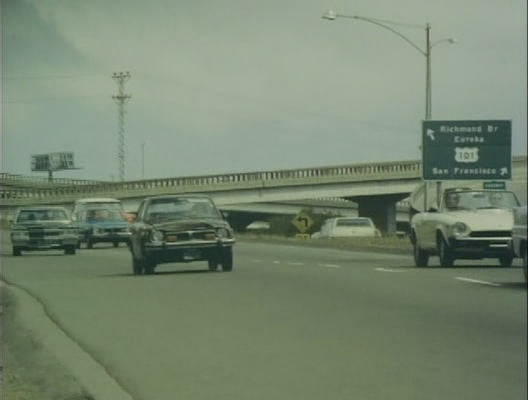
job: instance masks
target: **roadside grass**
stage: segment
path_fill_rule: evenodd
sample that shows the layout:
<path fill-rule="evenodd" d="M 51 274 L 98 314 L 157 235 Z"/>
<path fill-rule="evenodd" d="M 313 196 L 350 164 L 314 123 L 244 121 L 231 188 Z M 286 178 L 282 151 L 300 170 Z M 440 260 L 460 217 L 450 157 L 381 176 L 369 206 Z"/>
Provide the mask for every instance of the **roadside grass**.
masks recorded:
<path fill-rule="evenodd" d="M 412 246 L 407 236 L 399 237 L 395 235 L 378 238 L 359 237 L 349 238 L 317 239 L 306 239 L 261 233 L 238 233 L 235 238 L 240 241 L 274 243 L 279 243 L 318 248 L 328 248 L 348 250 L 371 251 L 405 254 L 412 254 Z"/>
<path fill-rule="evenodd" d="M 36 339 L 34 335 L 18 322 L 16 317 L 17 307 L 17 300 L 5 285 L 1 290 L 1 299 L 3 311 L 2 320 L 2 352 L 3 364 L 1 390 L 1 398 L 5 400 L 93 400 L 92 396 L 82 389 L 74 377 L 69 374 L 50 352 L 45 349 Z"/>

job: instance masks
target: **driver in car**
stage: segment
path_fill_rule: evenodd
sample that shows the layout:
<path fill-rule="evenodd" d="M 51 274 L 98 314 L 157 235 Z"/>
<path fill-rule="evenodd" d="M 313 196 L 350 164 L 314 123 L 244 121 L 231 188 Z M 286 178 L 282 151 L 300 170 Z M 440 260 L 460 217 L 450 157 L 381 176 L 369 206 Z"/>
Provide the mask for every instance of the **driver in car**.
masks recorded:
<path fill-rule="evenodd" d="M 456 193 L 448 193 L 446 196 L 446 208 L 449 210 L 453 210 L 458 208 L 459 206 L 460 196 Z"/>
<path fill-rule="evenodd" d="M 497 208 L 501 208 L 503 205 L 503 197 L 501 193 L 497 192 L 493 192 L 488 195 L 488 199 L 491 206 Z"/>

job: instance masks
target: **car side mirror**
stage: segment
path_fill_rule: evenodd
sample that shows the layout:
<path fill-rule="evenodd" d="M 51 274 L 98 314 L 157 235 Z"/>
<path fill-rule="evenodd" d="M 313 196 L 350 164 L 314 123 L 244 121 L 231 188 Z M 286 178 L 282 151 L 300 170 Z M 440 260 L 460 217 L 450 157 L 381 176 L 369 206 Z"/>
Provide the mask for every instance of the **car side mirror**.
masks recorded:
<path fill-rule="evenodd" d="M 221 216 L 222 214 L 223 219 L 227 220 L 228 216 L 229 218 L 230 213 L 226 211 L 221 211 Z"/>

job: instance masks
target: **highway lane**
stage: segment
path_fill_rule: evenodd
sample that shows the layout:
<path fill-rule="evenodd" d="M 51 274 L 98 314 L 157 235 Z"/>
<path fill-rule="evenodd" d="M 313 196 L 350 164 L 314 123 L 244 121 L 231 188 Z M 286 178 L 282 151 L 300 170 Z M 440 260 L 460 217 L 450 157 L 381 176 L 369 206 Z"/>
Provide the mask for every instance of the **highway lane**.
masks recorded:
<path fill-rule="evenodd" d="M 25 288 L 41 300 L 55 320 L 113 374 L 136 399 L 319 399 L 518 399 L 526 399 L 526 290 L 521 269 L 496 267 L 495 262 L 463 263 L 460 267 L 417 269 L 412 266 L 412 258 L 405 256 L 259 244 L 238 243 L 235 252 L 235 270 L 230 273 L 208 273 L 205 263 L 162 266 L 154 276 L 135 277 L 131 275 L 130 256 L 126 248 L 102 248 L 80 251 L 74 256 L 42 252 L 16 258 L 2 254 L 2 272 L 8 281 Z"/>

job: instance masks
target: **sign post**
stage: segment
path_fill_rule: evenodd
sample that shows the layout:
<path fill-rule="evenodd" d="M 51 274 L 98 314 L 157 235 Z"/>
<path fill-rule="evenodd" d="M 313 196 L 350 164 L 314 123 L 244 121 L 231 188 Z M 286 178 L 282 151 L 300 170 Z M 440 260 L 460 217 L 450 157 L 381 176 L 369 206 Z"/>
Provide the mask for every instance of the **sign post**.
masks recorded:
<path fill-rule="evenodd" d="M 302 212 L 301 212 L 295 216 L 291 222 L 297 228 L 300 233 L 300 234 L 295 235 L 300 238 L 305 238 L 305 239 L 309 237 L 309 235 L 305 233 L 308 231 L 308 230 L 313 224 L 314 223 L 312 219 L 309 215 Z"/>

